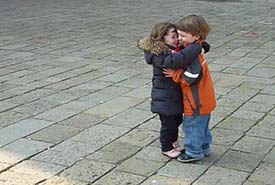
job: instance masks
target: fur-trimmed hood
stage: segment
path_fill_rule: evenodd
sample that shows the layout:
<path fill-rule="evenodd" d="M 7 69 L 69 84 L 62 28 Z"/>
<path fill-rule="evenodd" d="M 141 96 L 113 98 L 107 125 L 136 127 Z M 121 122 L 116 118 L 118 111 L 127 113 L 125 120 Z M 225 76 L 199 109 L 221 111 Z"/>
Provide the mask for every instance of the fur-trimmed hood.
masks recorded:
<path fill-rule="evenodd" d="M 162 54 L 166 49 L 167 49 L 169 48 L 164 48 L 164 46 L 159 42 L 153 42 L 148 38 L 150 37 L 146 37 L 138 41 L 138 46 L 140 49 L 153 54 L 158 55 Z"/>

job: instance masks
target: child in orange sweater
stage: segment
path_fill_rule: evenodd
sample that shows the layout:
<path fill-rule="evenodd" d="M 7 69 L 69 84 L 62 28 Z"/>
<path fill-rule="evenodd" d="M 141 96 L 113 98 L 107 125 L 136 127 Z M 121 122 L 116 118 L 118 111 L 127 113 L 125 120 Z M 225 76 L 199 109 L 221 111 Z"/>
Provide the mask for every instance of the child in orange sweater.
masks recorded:
<path fill-rule="evenodd" d="M 185 136 L 184 145 L 185 150 L 182 153 L 177 159 L 182 162 L 189 162 L 201 160 L 203 158 L 210 155 L 211 151 L 210 145 L 212 140 L 212 138 L 209 127 L 210 116 L 216 105 L 215 95 L 213 85 L 207 63 L 206 62 L 202 54 L 200 54 L 195 60 L 183 62 L 180 57 L 170 56 L 165 59 L 163 64 L 165 68 L 183 68 L 179 70 L 167 69 L 163 70 L 166 77 L 171 77 L 176 82 L 180 83 L 183 95 L 184 114 L 183 123 L 183 128 Z M 190 44 L 200 44 L 207 36 L 210 29 L 206 21 L 202 16 L 194 15 L 189 15 L 180 20 L 177 26 L 179 37 L 179 41 L 182 42 L 187 49 Z M 184 67 L 180 67 L 184 63 L 185 67 Z M 187 63 L 189 66 L 186 68 Z"/>

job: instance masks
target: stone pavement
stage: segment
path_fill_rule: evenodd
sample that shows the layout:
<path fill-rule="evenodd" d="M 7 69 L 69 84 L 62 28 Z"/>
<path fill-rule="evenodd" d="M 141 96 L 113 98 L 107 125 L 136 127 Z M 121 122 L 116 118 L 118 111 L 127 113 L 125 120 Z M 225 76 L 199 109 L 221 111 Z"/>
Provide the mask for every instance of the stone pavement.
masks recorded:
<path fill-rule="evenodd" d="M 275 0 L 270 0 L 183 0 L 155 1 L 139 0 L 56 0 L 30 0 L 26 1 L 0 0 L 0 185 L 88 185 L 190 185 L 268 185 L 275 184 L 275 24 Z M 213 154 L 199 163 L 185 164 L 173 160 L 169 160 L 160 154 L 158 138 L 159 122 L 158 118 L 150 112 L 150 93 L 152 68 L 144 63 L 143 54 L 136 46 L 137 40 L 149 34 L 153 25 L 161 21 L 176 21 L 183 16 L 192 13 L 202 14 L 213 27 L 208 39 L 213 48 L 206 57 L 214 80 L 218 103 L 211 120 L 211 128 L 213 135 Z"/>

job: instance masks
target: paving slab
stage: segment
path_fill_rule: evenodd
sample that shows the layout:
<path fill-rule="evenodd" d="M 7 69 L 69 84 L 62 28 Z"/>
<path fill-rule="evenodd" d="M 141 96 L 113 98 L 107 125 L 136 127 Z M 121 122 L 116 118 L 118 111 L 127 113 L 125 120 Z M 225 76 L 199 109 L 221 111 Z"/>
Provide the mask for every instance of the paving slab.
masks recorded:
<path fill-rule="evenodd" d="M 177 179 L 181 179 L 181 181 L 189 183 L 191 183 L 193 182 L 201 176 L 206 171 L 208 167 L 205 165 L 204 165 L 197 163 L 182 163 L 175 161 L 177 160 L 172 160 L 172 161 L 160 169 L 157 173 L 157 175 L 172 177 Z"/>
<path fill-rule="evenodd" d="M 229 116 L 224 120 L 220 122 L 217 126 L 219 128 L 229 129 L 234 130 L 245 131 L 249 130 L 252 126 L 256 124 L 257 121 L 255 120 L 245 119 L 232 116 Z"/>
<path fill-rule="evenodd" d="M 135 129 L 137 130 L 132 130 L 132 131 L 124 135 L 117 140 L 119 141 L 143 147 L 148 145 L 156 140 L 159 136 L 157 132 L 148 131 L 144 130 L 139 130 Z"/>
<path fill-rule="evenodd" d="M 275 154 L 274 156 L 275 152 L 275 147 L 273 147 L 273 148 L 268 154 L 265 158 L 264 161 L 271 163 L 275 163 Z"/>
<path fill-rule="evenodd" d="M 161 185 L 190 185 L 190 182 L 180 179 L 177 179 L 173 177 L 170 177 L 158 175 L 153 175 L 140 185 L 156 185 L 154 184 Z"/>
<path fill-rule="evenodd" d="M 125 172 L 129 172 L 135 174 L 141 175 L 142 176 L 146 176 L 148 177 L 154 174 L 155 172 L 156 171 L 164 165 L 164 163 L 163 162 L 148 160 L 141 159 L 133 157 L 123 162 L 117 169 L 119 171 Z"/>
<path fill-rule="evenodd" d="M 51 143 L 58 143 L 63 141 L 80 133 L 83 129 L 75 127 L 66 126 L 59 124 L 54 124 L 56 125 L 52 125 L 33 134 L 32 134 L 27 137 L 33 139 L 31 140 L 36 140 Z"/>
<path fill-rule="evenodd" d="M 145 111 L 137 109 L 130 109 L 117 115 L 112 117 L 112 118 L 105 121 L 103 123 L 125 127 L 130 128 L 134 128 L 140 125 L 147 120 L 148 120 L 154 116 L 153 114 L 147 111 Z"/>
<path fill-rule="evenodd" d="M 87 158 L 99 161 L 115 164 L 119 164 L 123 161 L 129 158 L 139 151 L 141 148 L 137 146 L 132 145 L 127 143 L 119 142 L 113 142 L 102 148 L 102 149 L 95 152 L 90 155 L 87 156 Z"/>
<path fill-rule="evenodd" d="M 223 156 L 222 156 L 216 164 L 217 166 L 221 166 L 226 168 L 233 169 L 246 172 L 252 172 L 258 165 L 262 159 L 262 156 L 258 154 L 249 153 L 238 151 L 230 150 Z"/>
<path fill-rule="evenodd" d="M 274 164 L 270 163 L 261 163 L 260 165 L 248 179 L 250 181 L 258 183 L 273 184 L 275 183 L 274 171 L 275 171 Z"/>
<path fill-rule="evenodd" d="M 116 171 L 112 171 L 96 182 L 95 181 L 94 185 L 129 185 L 129 184 L 133 185 L 137 185 L 141 183 L 146 177 L 133 174 L 122 172 Z"/>
<path fill-rule="evenodd" d="M 11 110 L 9 111 L 5 111 L 7 112 L 0 113 L 0 126 L 1 128 L 6 127 L 22 120 L 31 116 L 31 114 L 27 113 L 23 113 Z"/>
<path fill-rule="evenodd" d="M 91 161 L 93 160 L 82 160 L 74 165 L 74 166 L 63 171 L 60 175 L 66 178 L 76 180 L 87 182 L 93 182 L 102 176 L 115 167 L 115 165 L 106 163 Z"/>
<path fill-rule="evenodd" d="M 5 145 L 11 142 L 26 136 L 51 125 L 53 122 L 46 121 L 42 120 L 34 119 L 26 119 L 14 124 L 4 128 L 0 130 L 0 145 Z"/>
<path fill-rule="evenodd" d="M 18 173 L 33 175 L 41 178 L 46 179 L 53 176 L 57 174 L 65 169 L 65 167 L 63 166 L 47 163 L 36 161 L 31 160 L 27 160 L 23 162 L 16 166 L 11 168 L 11 171 Z"/>
<path fill-rule="evenodd" d="M 260 138 L 256 137 L 244 136 L 243 138 L 233 145 L 235 146 L 231 147 L 236 150 L 244 151 L 246 152 L 264 155 L 265 154 L 269 151 L 271 150 L 274 145 L 275 141 L 267 139 Z"/>
<path fill-rule="evenodd" d="M 45 181 L 39 184 L 44 185 L 56 185 L 54 184 L 63 185 L 88 185 L 88 183 L 86 182 L 76 180 L 61 176 L 55 176 L 51 178 L 50 178 Z"/>
<path fill-rule="evenodd" d="M 232 184 L 241 185 L 245 181 L 249 174 L 249 173 L 239 171 L 226 168 L 219 167 L 213 166 L 206 172 L 206 174 L 199 178 L 194 184 L 199 185 L 208 184 L 223 185 Z"/>
<path fill-rule="evenodd" d="M 28 174 L 14 172 L 12 171 L 6 171 L 2 173 L 1 172 L 0 179 L 1 184 L 6 185 L 18 185 L 31 184 L 35 184 L 43 180 L 43 178 L 42 177 Z"/>
<path fill-rule="evenodd" d="M 215 138 L 215 140 L 213 140 L 213 144 L 228 146 L 230 146 L 232 145 L 240 139 L 244 134 L 242 131 L 226 129 L 216 128 L 212 131 L 213 138 Z"/>
<path fill-rule="evenodd" d="M 26 139 L 20 139 L 12 143 L 1 148 L 0 149 L 0 153 L 1 157 L 0 158 L 1 162 L 9 163 L 14 164 L 20 161 L 28 158 L 50 147 L 51 145 L 52 144 L 36 141 L 34 141 Z"/>
<path fill-rule="evenodd" d="M 273 139 L 275 138 L 274 131 L 274 122 L 275 116 L 271 115 L 268 115 L 256 125 L 250 130 L 249 129 L 248 135 L 261 137 L 269 139 Z"/>

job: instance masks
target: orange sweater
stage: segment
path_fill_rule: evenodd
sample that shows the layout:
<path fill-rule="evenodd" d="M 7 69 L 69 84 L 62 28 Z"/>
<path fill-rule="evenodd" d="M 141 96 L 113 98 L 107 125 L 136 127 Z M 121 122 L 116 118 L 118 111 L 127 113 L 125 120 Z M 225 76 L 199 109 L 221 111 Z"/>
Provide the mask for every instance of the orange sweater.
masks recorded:
<path fill-rule="evenodd" d="M 195 68 L 190 67 L 189 70 L 183 71 L 182 69 L 178 69 L 173 75 L 173 80 L 178 83 L 181 83 L 181 87 L 183 95 L 184 114 L 188 116 L 197 115 L 202 115 L 210 113 L 215 109 L 216 103 L 215 95 L 213 85 L 208 66 L 202 54 L 200 54 L 198 60 L 195 60 L 193 64 L 199 69 L 199 73 L 197 69 L 193 74 L 191 70 Z M 198 82 L 191 84 L 192 79 Z"/>

